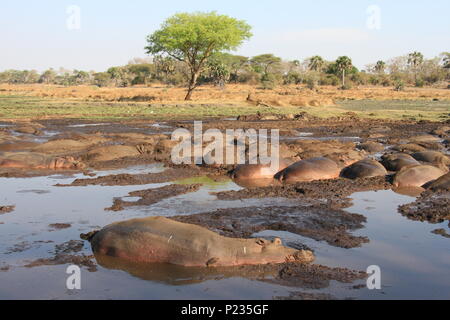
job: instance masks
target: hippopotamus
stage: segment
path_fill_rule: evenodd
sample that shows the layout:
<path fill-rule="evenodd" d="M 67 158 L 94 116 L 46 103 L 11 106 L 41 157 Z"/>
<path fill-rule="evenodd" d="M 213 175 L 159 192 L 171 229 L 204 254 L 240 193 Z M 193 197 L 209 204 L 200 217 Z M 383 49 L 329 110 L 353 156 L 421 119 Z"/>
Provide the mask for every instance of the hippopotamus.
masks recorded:
<path fill-rule="evenodd" d="M 74 169 L 82 169 L 86 166 L 82 162 L 78 161 L 73 157 L 68 156 L 62 157 L 58 157 L 50 158 L 44 155 L 29 153 L 24 154 L 19 154 L 4 158 L 5 159 L 0 159 L 0 168 L 32 169 L 40 169 L 44 170 L 47 169 L 51 170 Z"/>
<path fill-rule="evenodd" d="M 232 171 L 231 176 L 234 179 L 242 180 L 251 179 L 266 179 L 273 178 L 275 174 L 284 169 L 288 167 L 292 162 L 285 159 L 279 159 L 279 163 L 277 168 L 272 168 L 270 164 L 251 164 L 239 165 Z"/>
<path fill-rule="evenodd" d="M 363 143 L 358 146 L 358 150 L 359 149 L 366 151 L 370 153 L 375 153 L 383 151 L 385 148 L 382 144 L 377 142 L 372 141 L 368 141 L 364 143 Z"/>
<path fill-rule="evenodd" d="M 323 180 L 334 179 L 338 178 L 340 174 L 340 170 L 337 164 L 333 161 L 327 158 L 320 157 L 318 158 L 313 158 L 296 162 L 285 169 L 276 174 L 275 177 L 278 180 L 282 182 L 288 183 L 305 182 L 317 180 Z"/>
<path fill-rule="evenodd" d="M 421 164 L 410 155 L 403 153 L 397 153 L 395 154 L 391 154 L 383 155 L 382 158 L 382 163 L 388 171 L 399 171 L 404 167 L 420 165 Z"/>
<path fill-rule="evenodd" d="M 437 190 L 443 190 L 450 191 L 450 172 L 442 176 L 438 179 L 432 182 L 425 185 L 426 188 L 432 190 L 436 191 Z"/>
<path fill-rule="evenodd" d="M 450 158 L 442 153 L 441 152 L 433 151 L 427 151 L 423 152 L 419 152 L 412 154 L 413 158 L 419 161 L 431 163 L 436 164 L 450 165 Z"/>
<path fill-rule="evenodd" d="M 225 237 L 199 226 L 179 222 L 163 217 L 149 217 L 121 222 L 111 224 L 93 235 L 90 239 L 94 254 L 105 255 L 139 263 L 165 263 L 189 267 L 254 265 L 276 263 L 283 263 L 287 261 L 312 262 L 314 257 L 311 251 L 294 249 L 283 246 L 281 241 L 278 237 L 272 241 L 261 239 L 238 239 Z"/>
<path fill-rule="evenodd" d="M 393 184 L 395 188 L 402 187 L 421 187 L 430 182 L 437 179 L 446 174 L 447 171 L 437 167 L 429 165 L 419 165 L 417 166 L 407 167 L 403 169 L 396 174 L 394 178 Z"/>
<path fill-rule="evenodd" d="M 357 162 L 348 167 L 343 169 L 341 173 L 342 177 L 351 179 L 364 178 L 380 176 L 384 176 L 388 174 L 384 166 L 377 161 L 369 159 L 365 159 Z"/>

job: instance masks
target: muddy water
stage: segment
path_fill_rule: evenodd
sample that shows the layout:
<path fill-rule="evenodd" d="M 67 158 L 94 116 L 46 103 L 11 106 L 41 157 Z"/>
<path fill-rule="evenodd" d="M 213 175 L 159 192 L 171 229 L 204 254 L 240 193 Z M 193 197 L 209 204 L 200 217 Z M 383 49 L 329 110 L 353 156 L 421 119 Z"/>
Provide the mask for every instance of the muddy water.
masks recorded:
<path fill-rule="evenodd" d="M 0 204 L 5 205 L 16 205 L 16 210 L 0 217 L 0 266 L 0 299 L 30 298 L 35 299 L 248 299 L 271 299 L 275 297 L 286 296 L 295 291 L 331 294 L 338 298 L 450 298 L 450 257 L 447 239 L 430 233 L 433 229 L 449 227 L 445 225 L 431 225 L 407 220 L 397 212 L 397 206 L 415 200 L 410 197 L 398 195 L 390 191 L 354 194 L 354 205 L 349 211 L 364 214 L 368 219 L 366 227 L 358 232 L 369 237 L 371 242 L 358 249 L 342 249 L 288 233 L 264 231 L 263 236 L 281 236 L 285 240 L 301 242 L 313 248 L 317 257 L 317 263 L 334 267 L 347 267 L 364 270 L 370 265 L 381 266 L 383 287 L 382 291 L 370 291 L 364 288 L 356 290 L 352 286 L 366 283 L 362 281 L 351 284 L 331 282 L 328 288 L 318 290 L 307 290 L 271 284 L 266 282 L 248 279 L 239 274 L 218 274 L 204 275 L 193 270 L 170 266 L 109 266 L 110 270 L 99 265 L 95 273 L 82 268 L 82 291 L 68 291 L 65 286 L 67 265 L 45 266 L 30 268 L 23 267 L 29 262 L 41 258 L 52 257 L 56 245 L 72 240 L 79 240 L 79 235 L 113 222 L 138 217 L 157 215 L 167 216 L 205 212 L 218 208 L 273 205 L 279 203 L 285 205 L 299 205 L 295 200 L 273 199 L 256 199 L 233 201 L 218 201 L 210 192 L 242 189 L 229 180 L 215 181 L 205 177 L 179 181 L 175 183 L 202 183 L 203 187 L 198 192 L 167 199 L 148 207 L 129 208 L 120 212 L 108 212 L 103 209 L 110 206 L 114 197 L 125 197 L 132 191 L 160 187 L 168 184 L 102 187 L 96 186 L 63 188 L 53 186 L 58 183 L 67 184 L 82 176 L 56 176 L 20 179 L 0 179 Z M 128 172 L 160 172 L 161 166 L 129 168 Z M 70 229 L 56 230 L 48 225 L 57 223 L 71 224 Z M 92 255 L 89 245 L 85 243 L 83 249 L 76 254 Z M 97 172 L 99 176 L 111 172 Z"/>

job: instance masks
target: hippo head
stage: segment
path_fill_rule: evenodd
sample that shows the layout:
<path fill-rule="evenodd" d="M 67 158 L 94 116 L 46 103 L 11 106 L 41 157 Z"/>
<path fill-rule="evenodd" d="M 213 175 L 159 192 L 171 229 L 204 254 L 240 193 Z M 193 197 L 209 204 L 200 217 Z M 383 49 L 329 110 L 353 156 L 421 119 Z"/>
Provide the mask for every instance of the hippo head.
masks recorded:
<path fill-rule="evenodd" d="M 82 169 L 86 166 L 81 162 L 74 159 L 76 158 L 70 157 L 59 157 L 52 159 L 48 167 L 51 169 L 55 170 L 62 169 Z"/>
<path fill-rule="evenodd" d="M 261 246 L 261 250 L 260 255 L 263 263 L 275 263 L 294 262 L 309 263 L 314 260 L 314 256 L 312 252 L 308 250 L 298 250 L 284 246 L 280 238 L 276 238 L 272 241 L 261 239 L 257 239 L 257 245 Z"/>

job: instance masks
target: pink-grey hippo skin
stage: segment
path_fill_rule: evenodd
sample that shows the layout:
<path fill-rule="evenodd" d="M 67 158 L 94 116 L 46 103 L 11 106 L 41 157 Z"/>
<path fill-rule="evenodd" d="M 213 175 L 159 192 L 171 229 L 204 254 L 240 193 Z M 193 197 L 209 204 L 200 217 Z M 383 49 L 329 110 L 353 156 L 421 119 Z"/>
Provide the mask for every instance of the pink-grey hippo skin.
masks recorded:
<path fill-rule="evenodd" d="M 422 187 L 428 183 L 440 178 L 448 172 L 443 169 L 434 166 L 428 165 L 418 165 L 420 166 L 407 167 L 403 169 L 395 175 L 394 179 L 393 184 L 395 188 L 410 187 Z"/>
<path fill-rule="evenodd" d="M 395 153 L 397 154 L 392 154 L 384 155 L 382 158 L 382 163 L 385 167 L 387 170 L 396 172 L 406 167 L 420 165 L 420 163 L 410 155 L 403 153 Z"/>
<path fill-rule="evenodd" d="M 350 179 L 367 178 L 372 177 L 383 176 L 387 175 L 387 171 L 384 166 L 377 161 L 369 159 L 365 159 L 357 162 L 348 167 L 344 168 L 341 173 L 342 177 Z"/>
<path fill-rule="evenodd" d="M 0 168 L 26 169 L 30 169 L 43 170 L 47 169 L 52 170 L 63 170 L 68 169 L 73 170 L 78 169 L 82 169 L 86 166 L 84 164 L 76 160 L 72 157 L 58 157 L 46 159 L 40 162 L 32 162 L 28 163 L 25 161 L 13 159 L 0 159 Z M 39 156 L 36 160 L 41 160 Z M 30 154 L 31 159 L 32 158 L 33 154 Z"/>
<path fill-rule="evenodd" d="M 273 179 L 274 175 L 280 171 L 288 167 L 292 162 L 284 159 L 280 159 L 277 168 L 272 168 L 270 164 L 265 165 L 261 164 L 251 164 L 239 165 L 235 168 L 231 174 L 231 178 L 240 180 L 261 179 Z"/>
<path fill-rule="evenodd" d="M 279 238 L 272 241 L 260 239 L 237 239 L 224 237 L 200 226 L 182 223 L 162 217 L 148 217 L 150 218 L 137 219 L 111 224 L 94 235 L 91 239 L 91 243 L 94 254 L 114 257 L 130 261 L 144 263 L 166 263 L 188 267 L 203 267 L 208 266 L 219 267 L 223 266 L 256 265 L 274 263 L 283 263 L 289 261 L 298 261 L 304 263 L 311 262 L 315 259 L 311 251 L 294 249 L 283 246 Z"/>
<path fill-rule="evenodd" d="M 339 177 L 341 171 L 338 166 L 335 162 L 327 158 L 320 157 L 318 158 L 313 158 L 305 160 L 299 161 L 293 164 L 280 172 L 275 176 L 276 179 L 284 183 L 308 182 L 310 181 L 335 179 Z"/>

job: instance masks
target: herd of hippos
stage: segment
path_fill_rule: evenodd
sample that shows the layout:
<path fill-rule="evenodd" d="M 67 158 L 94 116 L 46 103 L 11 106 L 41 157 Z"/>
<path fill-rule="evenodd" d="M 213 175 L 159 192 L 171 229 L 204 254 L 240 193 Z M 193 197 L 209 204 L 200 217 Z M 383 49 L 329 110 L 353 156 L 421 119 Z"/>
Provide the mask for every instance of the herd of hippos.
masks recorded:
<path fill-rule="evenodd" d="M 311 263 L 314 259 L 313 253 L 308 250 L 297 250 L 283 246 L 280 239 L 269 241 L 262 239 L 237 239 L 227 238 L 201 227 L 174 221 L 160 216 L 115 223 L 92 235 L 90 239 L 94 253 L 134 261 L 152 263 L 168 263 L 192 267 L 249 265 L 288 262 Z M 292 164 L 285 160 L 280 161 L 280 166 L 276 172 L 272 171 L 269 165 L 238 165 L 231 173 L 233 179 L 242 180 L 275 179 L 284 183 L 292 183 L 319 180 L 334 179 L 341 177 L 353 179 L 388 175 L 388 170 L 395 173 L 393 183 L 396 188 L 449 187 L 450 177 L 448 168 L 450 158 L 438 152 L 430 151 L 417 153 L 410 155 L 401 153 L 384 155 L 381 162 L 371 159 L 358 161 L 342 169 L 331 159 L 321 157 L 298 161 Z"/>
<path fill-rule="evenodd" d="M 307 264 L 315 259 L 313 253 L 308 250 L 298 250 L 284 246 L 279 238 L 272 241 L 261 239 L 240 239 L 228 238 L 196 225 L 182 223 L 162 217 L 150 217 L 111 224 L 103 229 L 84 236 L 89 240 L 96 255 L 104 255 L 137 262 L 150 263 L 167 263 L 191 267 L 252 265 L 296 261 Z M 280 159 L 278 169 L 273 170 L 270 165 L 237 165 L 231 173 L 231 177 L 236 181 L 276 181 L 288 184 L 343 178 L 352 179 L 393 176 L 392 185 L 396 188 L 448 189 L 450 185 L 450 157 L 438 151 L 423 151 L 410 154 L 402 153 L 392 153 L 383 155 L 380 160 L 366 158 L 347 162 L 345 164 L 339 163 L 329 157 L 314 157 L 294 162 L 289 159 Z M 47 157 L 42 154 L 42 159 L 34 155 L 29 159 L 30 155 L 18 154 L 14 156 L 0 158 L 0 168 L 52 169 L 82 169 L 86 166 L 72 156 Z"/>

